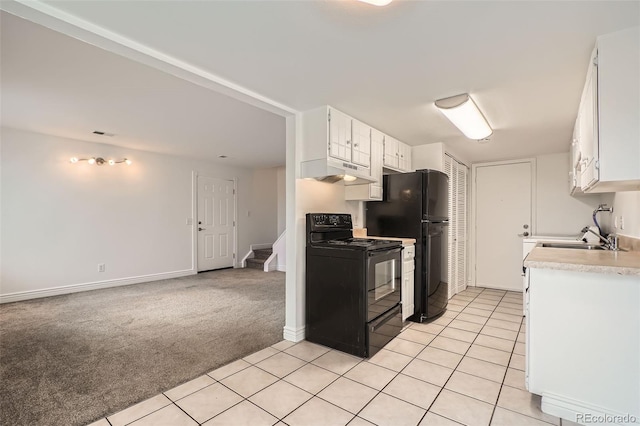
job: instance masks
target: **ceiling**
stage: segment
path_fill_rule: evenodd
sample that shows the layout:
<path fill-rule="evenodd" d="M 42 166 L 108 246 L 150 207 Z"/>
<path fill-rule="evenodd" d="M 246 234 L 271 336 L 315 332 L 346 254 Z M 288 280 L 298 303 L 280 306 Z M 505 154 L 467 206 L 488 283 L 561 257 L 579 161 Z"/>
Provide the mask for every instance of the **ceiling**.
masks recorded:
<path fill-rule="evenodd" d="M 176 1 L 150 2 L 130 1 L 48 1 L 46 6 L 66 13 L 238 85 L 301 112 L 327 103 L 409 144 L 444 142 L 468 161 L 496 160 L 567 151 L 590 53 L 598 35 L 640 24 L 640 1 L 534 1 L 530 2 L 444 1 L 395 1 L 383 9 L 350 0 L 334 1 L 308 1 Z M 155 116 L 159 134 L 132 133 L 132 141 L 144 149 L 188 155 L 218 155 L 216 148 L 244 147 L 247 156 L 263 156 L 266 147 L 273 147 L 284 163 L 284 133 L 281 117 L 233 104 L 235 99 L 223 98 L 237 109 L 227 110 L 224 99 L 209 90 L 165 76 L 148 67 L 109 56 L 109 73 L 98 73 L 103 79 L 115 74 L 113 86 L 126 83 L 124 92 L 94 115 L 105 122 L 85 123 L 92 131 L 98 124 L 117 134 L 127 134 L 137 120 Z M 95 74 L 108 53 L 73 40 L 41 34 L 42 40 L 10 40 L 18 51 L 5 60 L 5 24 L 3 19 L 3 119 L 7 111 L 5 103 L 5 69 L 22 58 L 24 49 L 42 64 L 41 55 L 47 58 L 46 67 L 30 73 L 29 78 L 45 79 L 50 67 L 59 66 L 63 75 L 74 74 L 76 64 Z M 466 92 L 470 93 L 496 131 L 486 145 L 468 140 L 433 107 L 434 100 Z M 75 102 L 84 101 L 83 111 L 100 104 L 97 97 L 66 96 L 61 92 L 93 93 L 91 80 L 66 78 L 64 90 L 50 93 L 58 105 L 58 94 L 70 110 Z M 41 117 L 31 117 L 30 123 L 45 121 L 54 131 L 59 119 L 54 111 L 40 111 Z M 58 61 L 60 47 L 69 57 Z M 176 101 L 165 106 L 162 95 Z M 198 135 L 184 132 L 196 126 Z M 27 98 L 41 95 L 26 90 Z M 110 86 L 101 95 L 114 94 Z M 73 65 L 65 63 L 75 54 Z M 74 92 L 75 83 L 85 83 Z M 148 121 L 140 127 L 152 129 Z"/>

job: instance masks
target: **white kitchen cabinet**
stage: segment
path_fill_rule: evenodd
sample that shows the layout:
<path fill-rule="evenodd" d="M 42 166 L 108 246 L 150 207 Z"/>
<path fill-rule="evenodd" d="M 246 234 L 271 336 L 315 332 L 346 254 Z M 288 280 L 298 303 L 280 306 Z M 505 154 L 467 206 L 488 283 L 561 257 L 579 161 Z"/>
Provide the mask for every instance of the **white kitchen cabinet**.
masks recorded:
<path fill-rule="evenodd" d="M 635 27 L 598 37 L 595 49 L 591 58 L 578 114 L 579 131 L 578 140 L 580 162 L 579 171 L 581 188 L 585 192 L 612 192 L 632 190 L 640 190 L 640 127 L 639 123 L 640 111 L 640 78 L 640 27 Z"/>
<path fill-rule="evenodd" d="M 572 142 L 570 148 L 569 163 L 569 191 L 570 195 L 578 195 L 583 193 L 581 187 L 580 176 L 579 172 L 580 154 L 580 150 L 578 145 L 578 141 L 575 137 Z"/>
<path fill-rule="evenodd" d="M 382 185 L 383 177 L 383 152 L 384 134 L 375 129 L 371 129 L 370 133 L 371 151 L 371 157 L 370 177 L 375 181 L 368 184 L 351 185 L 345 186 L 345 200 L 372 201 L 380 201 L 383 197 L 383 189 Z"/>
<path fill-rule="evenodd" d="M 351 162 L 352 121 L 351 117 L 334 109 L 330 108 L 328 112 L 329 134 L 329 155 L 334 158 Z"/>
<path fill-rule="evenodd" d="M 384 159 L 383 166 L 389 168 L 394 169 L 394 170 L 399 168 L 399 146 L 400 142 L 396 139 L 390 136 L 385 135 L 384 140 Z"/>
<path fill-rule="evenodd" d="M 384 140 L 384 160 L 383 165 L 384 167 L 395 171 L 406 172 L 412 171 L 411 158 L 411 148 L 409 145 L 405 144 L 390 136 L 385 135 Z"/>
<path fill-rule="evenodd" d="M 371 136 L 372 128 L 357 120 L 352 119 L 352 138 L 351 161 L 355 164 L 361 165 L 367 167 L 369 167 L 371 163 Z"/>
<path fill-rule="evenodd" d="M 576 415 L 609 416 L 624 414 L 640 419 L 640 313 L 640 288 L 637 275 L 623 275 L 536 268 L 528 268 L 529 280 L 526 344 L 526 381 L 529 392 L 542 396 L 541 409 L 546 413 L 576 422 Z M 605 421 L 606 424 L 638 424 L 624 421 Z"/>
<path fill-rule="evenodd" d="M 415 244 L 408 244 L 403 245 L 402 256 L 403 261 L 401 277 L 402 275 L 402 287 L 401 291 L 402 305 L 402 317 L 403 321 L 415 313 L 414 277 L 415 265 Z"/>
<path fill-rule="evenodd" d="M 302 113 L 303 144 L 300 177 L 305 178 L 320 178 L 328 176 L 341 176 L 346 174 L 358 177 L 360 181 L 354 183 L 363 183 L 372 180 L 370 170 L 371 147 L 370 142 L 370 127 L 329 106 L 324 106 L 313 110 Z"/>
<path fill-rule="evenodd" d="M 598 144 L 597 113 L 596 109 L 597 97 L 597 84 L 598 80 L 597 75 L 598 71 L 597 64 L 597 48 L 592 54 L 578 113 L 578 141 L 580 152 L 580 167 L 581 173 L 580 186 L 583 191 L 592 186 L 597 179 L 598 157 Z"/>
<path fill-rule="evenodd" d="M 467 208 L 468 170 L 467 166 L 457 161 L 448 155 L 445 155 L 445 172 L 449 178 L 449 202 L 448 206 L 449 218 L 448 257 L 448 297 L 450 298 L 465 289 L 467 285 L 467 242 L 468 238 L 467 225 Z"/>
<path fill-rule="evenodd" d="M 411 147 L 408 145 L 400 142 L 398 151 L 399 153 L 399 166 L 398 166 L 400 170 L 405 172 L 412 171 L 411 164 L 411 153 L 412 155 Z"/>

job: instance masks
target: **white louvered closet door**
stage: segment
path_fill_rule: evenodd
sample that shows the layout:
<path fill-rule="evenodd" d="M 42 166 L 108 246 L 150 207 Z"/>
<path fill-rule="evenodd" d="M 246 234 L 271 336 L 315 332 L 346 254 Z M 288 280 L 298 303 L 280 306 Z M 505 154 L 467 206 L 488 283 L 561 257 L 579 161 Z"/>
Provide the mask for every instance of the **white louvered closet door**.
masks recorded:
<path fill-rule="evenodd" d="M 449 255 L 448 260 L 449 282 L 449 298 L 465 289 L 467 281 L 467 241 L 468 237 L 467 226 L 467 206 L 468 168 L 447 155 L 445 157 L 445 172 L 449 178 L 449 240 L 448 249 Z"/>
<path fill-rule="evenodd" d="M 457 163 L 456 194 L 456 289 L 456 294 L 465 290 L 467 285 L 467 243 L 468 239 L 467 224 L 467 207 L 468 168 L 464 164 Z"/>
<path fill-rule="evenodd" d="M 450 156 L 445 156 L 445 172 L 449 179 L 449 196 L 448 209 L 449 225 L 448 248 L 448 298 L 454 297 L 452 296 L 456 294 L 456 274 L 455 274 L 456 242 L 455 238 L 456 234 L 455 228 L 457 224 L 455 217 L 456 212 L 455 207 L 456 192 L 457 186 L 455 182 L 457 175 L 454 171 L 453 160 Z"/>

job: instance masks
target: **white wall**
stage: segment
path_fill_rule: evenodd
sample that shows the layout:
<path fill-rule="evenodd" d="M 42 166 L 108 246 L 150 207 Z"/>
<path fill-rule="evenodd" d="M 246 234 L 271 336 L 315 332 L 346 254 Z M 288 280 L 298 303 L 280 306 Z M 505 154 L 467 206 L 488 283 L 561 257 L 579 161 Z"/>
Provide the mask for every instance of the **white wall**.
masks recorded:
<path fill-rule="evenodd" d="M 252 239 L 251 244 L 273 244 L 279 236 L 278 232 L 278 168 L 269 168 L 267 169 L 259 169 L 253 171 L 252 182 L 252 191 L 251 204 L 249 216 L 252 224 L 251 231 Z M 241 253 L 242 256 L 247 253 Z"/>
<path fill-rule="evenodd" d="M 284 166 L 277 168 L 277 235 L 279 236 L 285 231 L 286 227 L 286 169 Z"/>
<path fill-rule="evenodd" d="M 607 202 L 612 206 L 614 210 L 612 214 L 608 214 L 609 218 L 604 227 L 607 232 L 614 232 L 618 234 L 640 239 L 640 191 L 626 191 L 612 194 L 608 194 Z M 624 219 L 624 229 L 620 229 L 620 219 L 621 215 Z M 618 227 L 615 227 L 614 220 L 616 216 L 618 219 Z"/>
<path fill-rule="evenodd" d="M 583 227 L 593 225 L 592 213 L 603 200 L 601 195 L 597 194 L 569 196 L 569 153 L 536 156 L 537 175 L 536 206 L 537 227 L 535 232 L 539 235 L 578 234 Z M 598 220 L 604 215 L 609 213 L 599 213 Z"/>
<path fill-rule="evenodd" d="M 460 155 L 449 147 L 443 143 L 432 143 L 412 147 L 412 168 L 416 170 L 425 169 L 429 169 L 438 170 L 444 172 L 444 159 L 445 153 L 453 157 L 458 161 L 470 167 L 471 163 L 465 157 Z"/>
<path fill-rule="evenodd" d="M 250 234 L 253 218 L 240 214 L 250 209 L 251 201 L 252 170 L 175 157 L 9 129 L 1 128 L 1 250 L 0 295 L 38 291 L 63 286 L 103 283 L 115 284 L 141 277 L 152 278 L 157 274 L 193 274 L 192 227 L 186 224 L 187 218 L 195 218 L 192 209 L 192 171 L 214 177 L 238 179 L 238 253 L 246 253 L 253 240 Z M 91 166 L 85 163 L 71 164 L 68 159 L 73 156 L 128 157 L 135 162 L 130 166 Z M 106 271 L 100 274 L 96 266 L 100 263 L 106 263 Z"/>

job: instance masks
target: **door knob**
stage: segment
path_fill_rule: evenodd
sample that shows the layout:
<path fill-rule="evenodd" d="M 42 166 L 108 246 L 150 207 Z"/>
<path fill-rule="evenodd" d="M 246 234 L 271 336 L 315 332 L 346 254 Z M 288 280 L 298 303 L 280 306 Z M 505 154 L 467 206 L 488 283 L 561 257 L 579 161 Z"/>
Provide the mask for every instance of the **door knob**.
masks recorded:
<path fill-rule="evenodd" d="M 198 230 L 201 231 L 205 230 L 205 228 L 200 228 L 199 226 Z"/>
<path fill-rule="evenodd" d="M 529 232 L 526 231 L 521 234 L 518 234 L 519 237 L 525 237 L 529 236 Z"/>

